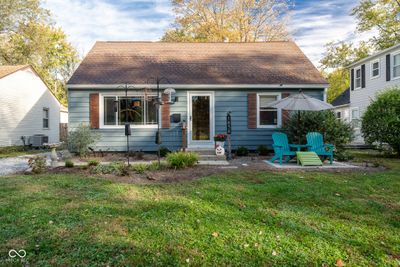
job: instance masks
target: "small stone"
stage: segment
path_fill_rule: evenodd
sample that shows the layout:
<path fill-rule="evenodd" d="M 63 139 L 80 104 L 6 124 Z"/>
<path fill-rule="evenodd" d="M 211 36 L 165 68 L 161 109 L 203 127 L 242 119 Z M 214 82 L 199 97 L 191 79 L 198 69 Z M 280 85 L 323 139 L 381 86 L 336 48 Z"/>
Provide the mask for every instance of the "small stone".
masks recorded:
<path fill-rule="evenodd" d="M 187 257 L 186 262 L 189 263 L 190 261 L 189 257 L 188 259 Z"/>
<path fill-rule="evenodd" d="M 259 247 L 259 245 L 260 244 L 256 243 L 255 242 L 254 247 L 258 248 L 256 247 Z"/>
<path fill-rule="evenodd" d="M 51 220 L 50 219 L 49 224 L 53 224 L 53 221 Z"/>
<path fill-rule="evenodd" d="M 217 232 L 213 232 L 212 235 L 214 237 L 218 237 L 219 235 Z"/>
<path fill-rule="evenodd" d="M 276 256 L 277 254 L 277 253 L 274 249 L 272 252 L 272 256 Z"/>

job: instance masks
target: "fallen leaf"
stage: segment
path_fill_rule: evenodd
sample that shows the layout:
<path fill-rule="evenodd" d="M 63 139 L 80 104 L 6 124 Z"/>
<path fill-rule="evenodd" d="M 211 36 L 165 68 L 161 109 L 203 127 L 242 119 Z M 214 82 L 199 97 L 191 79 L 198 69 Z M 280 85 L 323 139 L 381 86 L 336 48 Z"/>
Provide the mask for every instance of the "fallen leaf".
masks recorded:
<path fill-rule="evenodd" d="M 219 235 L 217 232 L 213 232 L 212 235 L 214 237 L 218 237 Z"/>
<path fill-rule="evenodd" d="M 263 232 L 261 231 L 260 230 L 259 235 L 262 235 Z"/>
<path fill-rule="evenodd" d="M 259 245 L 258 243 L 255 243 L 254 246 L 255 247 L 257 248 Z"/>
<path fill-rule="evenodd" d="M 341 267 L 345 266 L 342 260 L 341 259 L 337 259 L 336 264 L 337 267 Z"/>
<path fill-rule="evenodd" d="M 338 193 L 334 194 L 337 196 L 340 196 L 340 194 Z"/>
<path fill-rule="evenodd" d="M 190 261 L 189 257 L 188 259 L 187 257 L 186 262 L 189 263 Z"/>
<path fill-rule="evenodd" d="M 53 224 L 53 221 L 51 220 L 50 219 L 49 224 Z"/>
<path fill-rule="evenodd" d="M 244 247 L 247 248 L 249 247 L 249 244 L 244 244 Z"/>

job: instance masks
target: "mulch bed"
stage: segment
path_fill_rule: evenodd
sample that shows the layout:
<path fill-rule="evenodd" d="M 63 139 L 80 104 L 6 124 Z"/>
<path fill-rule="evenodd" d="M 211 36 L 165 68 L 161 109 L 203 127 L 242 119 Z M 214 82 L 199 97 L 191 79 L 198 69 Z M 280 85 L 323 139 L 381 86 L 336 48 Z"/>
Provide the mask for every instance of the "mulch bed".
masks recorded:
<path fill-rule="evenodd" d="M 146 172 L 142 174 L 135 173 L 132 171 L 129 176 L 120 176 L 109 174 L 92 174 L 88 168 L 76 167 L 73 168 L 59 167 L 47 170 L 47 173 L 62 174 L 78 174 L 86 176 L 98 177 L 118 182 L 127 183 L 137 183 L 141 184 L 156 183 L 164 183 L 188 181 L 216 174 L 235 171 L 247 171 L 252 172 L 265 171 L 273 173 L 295 173 L 314 172 L 337 173 L 346 173 L 363 172 L 367 173 L 384 171 L 388 169 L 382 166 L 375 167 L 371 166 L 365 167 L 363 163 L 349 163 L 352 164 L 357 164 L 361 167 L 356 169 L 355 168 L 325 169 L 278 169 L 271 166 L 262 161 L 264 158 L 250 157 L 237 158 L 231 161 L 229 166 L 206 166 L 202 165 L 184 169 L 176 170 L 171 169 L 158 171 Z"/>

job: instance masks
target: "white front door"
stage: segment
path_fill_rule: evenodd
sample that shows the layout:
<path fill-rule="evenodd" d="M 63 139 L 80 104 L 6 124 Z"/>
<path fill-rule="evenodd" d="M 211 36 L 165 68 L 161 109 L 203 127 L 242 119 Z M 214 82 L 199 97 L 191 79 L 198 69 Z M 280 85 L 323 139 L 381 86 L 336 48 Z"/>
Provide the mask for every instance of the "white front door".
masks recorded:
<path fill-rule="evenodd" d="M 188 148 L 213 148 L 214 143 L 213 139 L 214 135 L 214 92 L 188 92 L 188 108 L 189 112 L 188 117 Z"/>

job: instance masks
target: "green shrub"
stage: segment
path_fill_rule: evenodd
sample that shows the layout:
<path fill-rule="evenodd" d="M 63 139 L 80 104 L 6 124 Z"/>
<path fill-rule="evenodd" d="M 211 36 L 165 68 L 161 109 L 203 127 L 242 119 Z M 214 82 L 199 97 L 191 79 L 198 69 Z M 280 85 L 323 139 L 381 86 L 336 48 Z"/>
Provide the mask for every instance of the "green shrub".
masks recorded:
<path fill-rule="evenodd" d="M 341 150 L 337 151 L 334 155 L 335 159 L 340 162 L 346 162 L 350 160 L 354 159 L 354 156 L 346 150 Z"/>
<path fill-rule="evenodd" d="M 236 150 L 236 155 L 239 156 L 247 156 L 249 154 L 249 150 L 245 147 L 242 146 L 240 147 Z"/>
<path fill-rule="evenodd" d="M 129 175 L 129 173 L 130 169 L 128 165 L 123 162 L 114 162 L 107 165 L 98 165 L 91 169 L 91 172 L 97 174 L 112 174 L 121 176 L 125 176 Z"/>
<path fill-rule="evenodd" d="M 65 167 L 69 168 L 73 168 L 74 166 L 74 162 L 72 160 L 68 159 L 66 160 L 65 161 Z"/>
<path fill-rule="evenodd" d="M 321 111 L 317 112 L 313 111 L 302 111 L 300 114 L 300 123 L 298 120 L 298 112 L 292 112 L 289 118 L 283 127 L 283 131 L 287 133 L 290 142 L 297 144 L 306 144 L 306 134 L 309 132 L 320 132 L 324 137 L 324 142 L 333 144 L 337 150 L 343 149 L 343 146 L 349 143 L 353 140 L 353 130 L 350 124 L 336 118 L 335 114 L 331 111 Z"/>
<path fill-rule="evenodd" d="M 257 151 L 260 156 L 268 156 L 269 152 L 268 148 L 264 145 L 260 145 L 257 147 Z"/>
<path fill-rule="evenodd" d="M 100 163 L 98 160 L 91 159 L 93 160 L 89 160 L 87 163 L 87 166 L 90 167 L 98 166 Z"/>
<path fill-rule="evenodd" d="M 160 156 L 162 157 L 166 157 L 168 153 L 169 154 L 171 151 L 167 148 L 162 146 L 161 148 L 160 146 Z"/>
<path fill-rule="evenodd" d="M 95 143 L 100 138 L 99 134 L 91 130 L 88 125 L 81 124 L 74 130 L 69 132 L 67 143 L 68 143 L 68 148 L 71 152 L 75 152 L 78 155 L 82 157 L 86 156 L 89 152 L 89 146 Z"/>
<path fill-rule="evenodd" d="M 131 169 L 137 173 L 141 174 L 145 172 L 145 171 L 149 169 L 148 168 L 149 165 L 144 163 L 140 163 L 132 165 Z"/>
<path fill-rule="evenodd" d="M 45 170 L 46 164 L 46 158 L 43 156 L 36 156 L 34 157 L 33 157 L 28 160 L 28 164 L 30 168 L 31 168 L 33 173 L 37 174 L 41 173 Z"/>
<path fill-rule="evenodd" d="M 198 159 L 198 154 L 193 152 L 172 152 L 167 155 L 166 159 L 170 167 L 177 169 L 179 169 L 193 166 L 197 163 Z"/>
<path fill-rule="evenodd" d="M 376 98 L 368 107 L 362 118 L 362 131 L 365 141 L 370 144 L 376 143 L 380 146 L 387 144 L 400 156 L 400 87 L 396 87 L 378 94 Z"/>
<path fill-rule="evenodd" d="M 114 162 L 110 164 L 112 171 L 113 174 L 121 176 L 125 176 L 129 175 L 129 170 L 130 170 L 128 165 L 123 162 Z"/>

